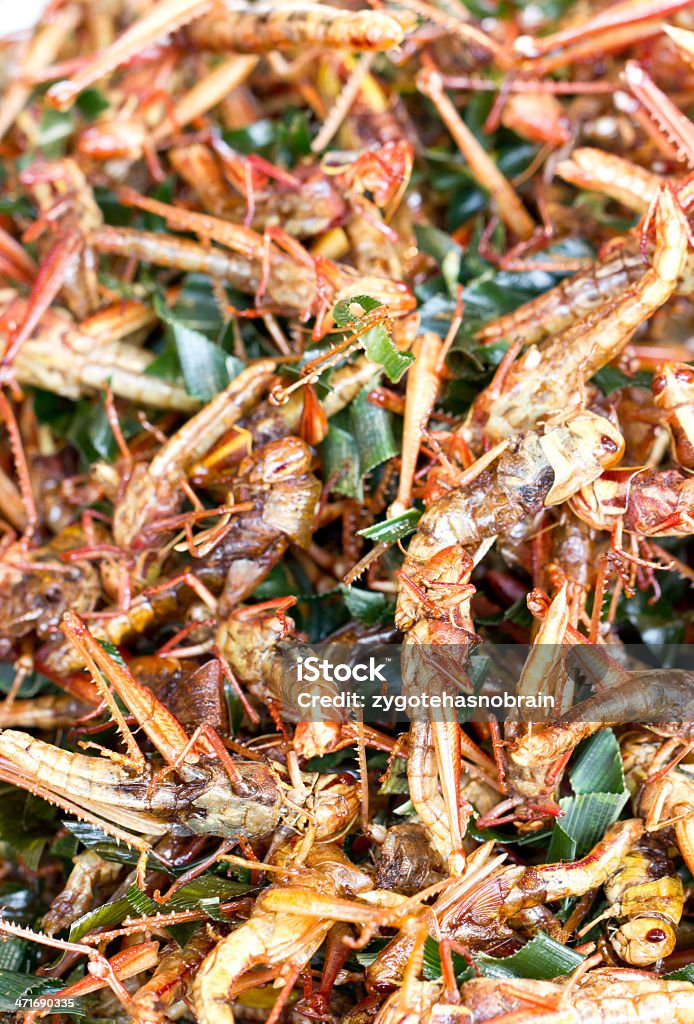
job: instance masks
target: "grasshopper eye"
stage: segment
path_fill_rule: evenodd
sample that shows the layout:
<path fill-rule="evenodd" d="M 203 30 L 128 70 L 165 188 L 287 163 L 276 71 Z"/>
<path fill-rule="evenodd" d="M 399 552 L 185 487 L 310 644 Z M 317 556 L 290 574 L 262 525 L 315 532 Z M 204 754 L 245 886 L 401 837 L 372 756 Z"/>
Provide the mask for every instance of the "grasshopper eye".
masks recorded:
<path fill-rule="evenodd" d="M 618 451 L 618 446 L 614 439 L 606 435 L 601 435 L 600 442 L 603 448 L 609 453 L 614 453 Z"/>
<path fill-rule="evenodd" d="M 651 928 L 646 934 L 646 941 L 654 943 L 661 943 L 667 938 L 666 934 L 661 928 Z"/>

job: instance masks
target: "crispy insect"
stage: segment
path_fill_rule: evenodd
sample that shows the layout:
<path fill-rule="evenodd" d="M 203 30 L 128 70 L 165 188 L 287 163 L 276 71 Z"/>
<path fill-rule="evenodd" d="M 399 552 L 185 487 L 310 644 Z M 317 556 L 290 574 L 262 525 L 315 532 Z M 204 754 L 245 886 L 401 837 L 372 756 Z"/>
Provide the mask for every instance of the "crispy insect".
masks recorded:
<path fill-rule="evenodd" d="M 371 876 L 351 864 L 338 847 L 331 844 L 314 846 L 305 854 L 299 841 L 290 841 L 276 851 L 272 863 L 281 869 L 277 882 L 268 889 L 257 902 L 250 920 L 221 941 L 203 962 L 195 981 L 193 997 L 198 1018 L 202 1024 L 221 1022 L 233 1024 L 234 1016 L 229 1001 L 229 993 L 233 982 L 257 965 L 265 964 L 276 968 L 276 975 L 285 979 L 287 995 L 302 969 L 321 945 L 336 919 L 329 916 L 329 897 L 349 897 L 373 889 Z M 311 895 L 319 892 L 325 902 L 327 912 L 311 909 Z"/>
<path fill-rule="evenodd" d="M 311 452 L 298 438 L 288 437 L 266 445 L 241 462 L 232 480 L 240 512 L 230 512 L 221 530 L 212 527 L 212 536 L 201 535 L 197 549 L 193 542 L 194 571 L 178 572 L 134 597 L 127 609 L 115 609 L 93 627 L 95 636 L 120 645 L 174 619 L 201 594 L 209 608 L 224 618 L 239 603 L 246 599 L 280 559 L 290 542 L 306 548 L 310 540 L 320 489 L 319 483 L 310 470 Z M 150 518 L 150 528 L 133 537 L 136 550 L 157 545 L 158 530 L 177 530 L 188 522 L 189 514 L 154 520 L 155 508 L 145 469 L 143 495 L 151 503 L 134 509 Z M 39 652 L 44 672 L 58 677 L 83 665 L 78 652 L 64 642 L 48 644 Z M 179 500 L 173 492 L 169 492 L 169 500 Z M 182 541 L 187 551 L 190 542 Z"/>
<path fill-rule="evenodd" d="M 249 434 L 253 445 L 260 446 L 279 439 L 290 433 L 299 433 L 305 410 L 305 396 L 297 389 L 289 397 L 287 401 L 279 404 L 269 399 L 259 402 L 252 412 L 238 421 L 238 425 L 211 450 L 192 471 L 192 476 L 203 483 L 210 479 L 214 480 L 217 473 L 224 474 L 225 465 L 238 460 L 247 453 Z M 365 356 L 359 355 L 353 361 L 325 375 L 330 391 L 321 401 L 322 410 L 328 420 L 343 409 L 374 379 L 377 369 Z"/>
<path fill-rule="evenodd" d="M 196 929 L 182 947 L 173 949 L 161 958 L 151 978 L 135 992 L 132 1000 L 131 1011 L 133 1018 L 146 1024 L 158 1024 L 165 1021 L 170 1007 L 189 994 L 197 971 L 214 944 L 214 940 L 205 925 Z"/>
<path fill-rule="evenodd" d="M 658 833 L 662 829 L 673 828 L 679 850 L 687 866 L 694 864 L 694 778 L 687 765 L 673 767 L 663 775 L 662 762 L 657 745 L 643 736 L 638 748 L 634 742 L 637 737 L 626 737 L 622 750 L 629 785 L 634 794 L 633 802 L 639 813 L 643 815 L 647 831 Z"/>
<path fill-rule="evenodd" d="M 37 387 L 74 400 L 98 393 L 108 386 L 114 394 L 150 407 L 190 412 L 195 411 L 200 403 L 176 384 L 145 373 L 153 361 L 153 355 L 140 347 L 119 339 L 129 312 L 124 303 L 117 303 L 115 308 L 105 309 L 77 325 L 64 311 L 47 310 L 37 324 L 36 332 L 23 342 L 14 360 L 13 374 L 19 384 Z M 14 296 L 3 310 L 0 330 L 10 338 L 28 314 L 28 301 Z M 154 320 L 150 310 L 138 317 L 142 304 L 134 304 L 132 311 L 134 325 Z M 109 343 L 109 334 L 113 334 L 113 341 Z"/>
<path fill-rule="evenodd" d="M 509 981 L 480 978 L 465 982 L 462 987 L 462 999 L 472 1024 L 505 1020 L 528 1023 L 541 1020 L 547 1024 L 604 1024 L 612 1020 L 631 1024 L 664 1016 L 675 1024 L 690 1024 L 694 1018 L 692 1003 L 694 988 L 690 982 L 660 979 L 647 972 L 624 968 L 606 968 L 592 971 L 575 984 L 516 979 Z"/>
<path fill-rule="evenodd" d="M 655 839 L 645 841 L 625 856 L 617 871 L 607 880 L 604 887 L 605 895 L 619 924 L 618 929 L 610 934 L 610 941 L 617 954 L 627 963 L 637 967 L 645 967 L 670 954 L 675 947 L 677 930 L 684 906 L 684 893 L 681 880 L 674 872 L 666 851 Z"/>
<path fill-rule="evenodd" d="M 298 48 L 313 45 L 358 51 L 376 51 L 385 50 L 402 42 L 404 33 L 398 19 L 385 12 L 367 10 L 351 12 L 321 4 L 301 2 L 290 10 L 257 4 L 236 10 L 232 8 L 224 13 L 213 11 L 197 20 L 187 31 L 194 46 L 215 51 L 260 52 Z"/>
<path fill-rule="evenodd" d="M 434 883 L 440 879 L 443 865 L 428 843 L 426 833 L 422 825 L 415 823 L 407 823 L 388 828 L 385 836 L 377 851 L 375 880 L 378 888 L 387 889 L 406 895 L 412 895 Z"/>
<path fill-rule="evenodd" d="M 219 610 L 225 615 L 237 604 L 246 599 L 284 553 L 291 542 L 304 549 L 310 542 L 317 505 L 320 497 L 320 484 L 310 470 L 312 458 L 309 448 L 297 438 L 287 437 L 267 445 L 241 463 L 238 474 L 238 489 L 235 495 L 253 502 L 253 516 L 232 526 L 213 551 L 209 563 L 213 571 L 215 560 L 228 567 Z"/>
<path fill-rule="evenodd" d="M 609 421 L 592 413 L 580 412 L 569 418 L 564 425 L 549 428 L 545 434 L 530 432 L 499 444 L 463 473 L 454 489 L 433 503 L 419 521 L 418 530 L 410 544 L 403 572 L 410 574 L 426 564 L 443 549 L 453 544 L 472 547 L 508 529 L 522 518 L 565 500 L 580 489 L 580 478 L 596 480 L 603 471 L 619 461 L 623 448 L 622 438 Z M 413 624 L 407 596 L 402 596 L 395 620 L 401 629 L 408 629 Z"/>
<path fill-rule="evenodd" d="M 159 1024 L 191 1015 L 202 1024 L 327 1020 L 331 1024 L 611 1024 L 694 1023 L 694 986 L 671 978 L 692 960 L 688 880 L 694 868 L 694 738 L 687 547 L 694 530 L 694 254 L 690 218 L 694 205 L 694 39 L 691 0 L 586 0 L 561 14 L 550 4 L 247 0 L 54 0 L 25 40 L 1 42 L 0 418 L 0 774 L 7 808 L 0 814 L 3 962 L 25 1024 L 86 996 L 89 1017 Z M 574 973 L 536 981 L 538 950 Z M 316 679 L 295 670 L 318 654 Z M 578 852 L 562 861 L 566 834 Z"/>
<path fill-rule="evenodd" d="M 200 143 L 172 148 L 169 157 L 175 169 L 194 191 L 207 213 L 239 223 L 243 223 L 261 233 L 271 226 L 281 226 L 290 236 L 302 238 L 318 235 L 345 219 L 347 208 L 346 203 L 327 176 L 313 169 L 307 173 L 297 172 L 289 175 L 262 162 L 257 164 L 250 158 L 240 158 L 218 141 L 214 150 Z M 277 175 L 276 181 L 269 173 Z M 229 178 L 235 188 L 230 187 Z"/>
<path fill-rule="evenodd" d="M 63 79 L 52 85 L 47 97 L 49 104 L 59 109 L 64 109 L 72 104 L 81 91 L 139 53 L 143 47 L 155 42 L 202 13 L 210 7 L 210 0 L 159 0 L 153 7 L 131 25 L 104 50 L 91 54 L 89 58 L 70 79 Z"/>
<path fill-rule="evenodd" d="M 91 850 L 85 850 L 75 857 L 72 869 L 63 889 L 53 901 L 42 922 L 43 931 L 48 935 L 54 935 L 71 924 L 93 905 L 96 890 L 116 879 L 122 869 L 122 865 L 104 860 Z"/>
<path fill-rule="evenodd" d="M 202 727 L 199 739 L 188 737 L 177 719 L 156 700 L 150 690 L 138 683 L 125 667 L 114 662 L 73 613 L 66 614 L 63 629 L 86 662 L 125 740 L 129 756 L 95 757 L 72 753 L 12 729 L 0 733 L 0 774 L 3 779 L 28 790 L 99 826 L 141 851 L 141 876 L 151 844 L 141 836 L 164 836 L 176 823 L 194 834 L 254 835 L 271 833 L 278 823 L 283 799 L 281 783 L 274 772 L 264 764 L 250 761 L 233 762 L 218 740 L 206 738 L 210 731 Z M 164 773 L 156 774 L 138 748 L 108 686 L 104 684 L 100 668 L 169 765 Z M 200 743 L 207 754 L 200 756 L 193 751 Z"/>
<path fill-rule="evenodd" d="M 361 276 L 349 267 L 321 257 L 312 257 L 280 228 L 268 228 L 263 237 L 247 227 L 204 214 L 195 213 L 142 196 L 130 189 L 121 189 L 121 201 L 164 217 L 170 227 L 195 233 L 208 242 L 214 240 L 232 251 L 199 246 L 179 238 L 126 229 L 102 228 L 91 235 L 91 243 L 99 250 L 134 255 L 159 265 L 206 272 L 254 295 L 258 306 L 265 294 L 273 307 L 289 311 L 305 320 L 314 312 L 316 318 L 315 335 L 320 338 L 329 327 L 329 314 L 335 303 L 354 295 L 367 293 L 388 307 L 393 316 L 407 315 L 414 307 L 414 299 L 407 285 L 379 276 Z"/>
<path fill-rule="evenodd" d="M 595 529 L 612 529 L 613 548 L 625 558 L 635 560 L 635 554 L 625 553 L 622 544 L 622 533 L 626 532 L 633 535 L 634 539 L 689 535 L 692 531 L 692 511 L 694 499 L 694 480 L 686 469 L 626 469 L 610 470 L 580 491 L 569 500 L 574 513 Z"/>
<path fill-rule="evenodd" d="M 688 470 L 694 469 L 694 369 L 686 364 L 665 363 L 657 369 L 652 382 L 652 390 L 656 406 L 666 414 L 666 423 L 670 434 L 673 458 L 679 465 Z"/>
<path fill-rule="evenodd" d="M 548 864 L 532 867 L 499 865 L 498 860 L 487 861 L 493 870 L 485 869 L 485 861 L 489 856 L 489 848 L 480 848 L 471 856 L 467 871 L 445 889 L 432 906 L 439 936 L 462 943 L 467 950 L 513 950 L 515 929 L 522 925 L 524 911 L 572 895 L 580 895 L 603 884 L 615 871 L 623 857 L 642 836 L 644 828 L 641 819 L 631 819 L 612 826 L 601 841 L 582 859 L 573 863 Z M 400 982 L 403 968 L 414 944 L 410 934 L 403 930 L 381 952 L 367 972 L 370 987 L 377 990 Z"/>
<path fill-rule="evenodd" d="M 606 301 L 617 298 L 626 288 L 638 282 L 644 274 L 644 264 L 637 237 L 619 238 L 617 245 L 601 260 L 596 260 L 591 267 L 574 275 L 538 297 L 522 305 L 513 312 L 492 320 L 476 333 L 481 342 L 490 343 L 501 338 L 518 339 L 530 345 L 557 334 L 590 317 Z M 692 260 L 689 255 L 676 288 L 676 294 L 687 296 L 691 294 L 694 284 Z"/>
<path fill-rule="evenodd" d="M 0 564 L 0 577 L 5 595 L 0 623 L 0 637 L 16 640 L 34 633 L 44 639 L 57 632 L 65 610 L 71 609 L 81 614 L 89 612 L 95 607 L 100 591 L 98 576 L 93 566 L 86 560 L 64 561 L 60 556 L 84 546 L 84 536 L 79 525 L 70 525 L 44 545 L 28 550 L 20 541 L 6 549 Z"/>
<path fill-rule="evenodd" d="M 137 464 L 134 468 L 122 498 L 114 509 L 113 537 L 120 546 L 137 550 L 159 543 L 159 536 L 149 529 L 152 518 L 162 519 L 175 513 L 183 497 L 180 485 L 185 478 L 186 467 L 194 465 L 213 445 L 216 441 L 245 412 L 249 411 L 262 394 L 274 371 L 274 363 L 268 359 L 246 369 L 196 415 L 186 423 L 159 451 L 149 465 Z"/>
<path fill-rule="evenodd" d="M 629 208 L 639 213 L 645 212 L 650 204 L 655 199 L 662 184 L 662 177 L 642 167 L 614 154 L 587 147 L 580 147 L 573 151 L 570 159 L 564 160 L 557 165 L 556 173 L 565 180 L 581 187 L 598 190 L 610 196 Z"/>
<path fill-rule="evenodd" d="M 497 379 L 476 400 L 462 433 L 475 450 L 480 450 L 482 438 L 495 442 L 523 430 L 532 429 L 538 422 L 574 405 L 580 408 L 584 403 L 584 382 L 619 353 L 641 323 L 650 316 L 673 294 L 683 269 L 688 245 L 686 219 L 671 193 L 664 189 L 658 197 L 655 209 L 656 243 L 652 267 L 644 273 L 640 281 L 625 290 L 622 295 L 597 308 L 591 318 L 579 320 L 575 325 L 537 348 L 531 346 L 520 358 L 497 374 Z"/>
<path fill-rule="evenodd" d="M 428 68 L 418 72 L 417 83 L 419 90 L 433 102 L 454 139 L 469 164 L 471 171 L 482 186 L 490 191 L 494 200 L 500 219 L 521 239 L 530 239 L 535 231 L 535 225 L 516 192 L 464 122 L 445 93 L 439 71 Z"/>

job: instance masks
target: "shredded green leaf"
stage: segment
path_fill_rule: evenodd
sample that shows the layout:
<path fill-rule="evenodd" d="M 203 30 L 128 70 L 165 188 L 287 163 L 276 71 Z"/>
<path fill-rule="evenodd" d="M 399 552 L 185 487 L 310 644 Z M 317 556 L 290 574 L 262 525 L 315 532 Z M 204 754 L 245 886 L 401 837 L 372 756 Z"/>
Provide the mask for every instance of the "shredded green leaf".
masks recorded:
<path fill-rule="evenodd" d="M 190 395 L 204 402 L 210 400 L 228 385 L 230 380 L 226 358 L 221 349 L 202 334 L 182 322 L 172 311 L 167 308 L 159 296 L 154 296 L 154 307 L 160 320 L 166 324 L 176 349 L 186 389 Z"/>
<path fill-rule="evenodd" d="M 383 323 L 378 323 L 363 334 L 359 339 L 369 360 L 374 363 L 382 366 L 389 380 L 397 383 L 415 359 L 411 353 L 398 351 Z M 337 303 L 333 310 L 333 319 L 338 327 L 358 326 L 362 315 L 372 313 L 383 304 L 367 295 L 357 295 Z"/>
<path fill-rule="evenodd" d="M 393 543 L 407 536 L 415 531 L 422 512 L 414 507 L 391 519 L 387 519 L 358 531 L 360 535 L 377 542 Z"/>

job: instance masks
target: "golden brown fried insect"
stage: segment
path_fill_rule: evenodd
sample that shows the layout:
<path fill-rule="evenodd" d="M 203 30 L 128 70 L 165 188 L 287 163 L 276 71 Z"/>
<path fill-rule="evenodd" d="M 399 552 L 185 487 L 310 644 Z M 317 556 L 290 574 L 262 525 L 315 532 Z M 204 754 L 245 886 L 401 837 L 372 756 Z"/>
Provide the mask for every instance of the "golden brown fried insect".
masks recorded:
<path fill-rule="evenodd" d="M 6 549 L 0 564 L 0 581 L 5 595 L 0 623 L 0 637 L 15 640 L 34 634 L 43 639 L 56 633 L 66 610 L 71 609 L 83 614 L 92 611 L 98 599 L 100 590 L 97 572 L 89 562 L 81 560 L 65 561 L 61 556 L 84 546 L 84 536 L 79 526 L 73 525 L 67 527 L 45 545 L 28 550 L 20 541 Z"/>
<path fill-rule="evenodd" d="M 499 865 L 498 858 L 487 862 L 493 870 L 486 869 L 485 861 L 489 856 L 489 844 L 471 855 L 466 872 L 447 887 L 432 906 L 439 936 L 461 942 L 468 950 L 513 951 L 515 927 L 523 923 L 522 914 L 529 909 L 572 895 L 579 895 L 601 886 L 615 871 L 623 857 L 642 836 L 644 828 L 641 819 L 631 819 L 612 826 L 601 841 L 582 859 L 573 863 L 546 864 L 535 867 Z M 368 984 L 374 990 L 382 990 L 400 982 L 404 965 L 412 949 L 412 936 L 402 932 L 387 945 L 367 971 Z"/>
<path fill-rule="evenodd" d="M 114 511 L 113 533 L 116 543 L 124 548 L 139 550 L 145 547 L 159 545 L 161 538 L 158 532 L 152 533 L 149 527 L 153 518 L 162 519 L 175 513 L 183 499 L 180 485 L 185 478 L 186 468 L 194 465 L 243 414 L 249 411 L 262 394 L 272 376 L 274 365 L 271 360 L 263 360 L 245 370 L 197 414 L 186 423 L 158 452 L 149 464 L 136 464 L 121 499 Z"/>
<path fill-rule="evenodd" d="M 631 561 L 636 554 L 625 553 L 622 543 L 623 532 L 634 535 L 634 539 L 651 537 L 686 536 L 692 532 L 692 519 L 694 500 L 694 482 L 689 472 L 683 469 L 620 469 L 610 470 L 570 498 L 571 510 L 591 527 L 601 530 L 611 529 L 614 550 Z"/>
<path fill-rule="evenodd" d="M 230 990 L 236 980 L 257 965 L 263 964 L 277 968 L 277 975 L 293 986 L 300 971 L 322 944 L 335 921 L 340 919 L 339 907 L 334 919 L 330 917 L 330 898 L 353 897 L 374 888 L 370 875 L 351 864 L 339 848 L 332 844 L 317 845 L 304 852 L 300 841 L 294 840 L 284 844 L 275 853 L 272 863 L 281 869 L 277 883 L 269 887 L 257 901 L 250 920 L 221 941 L 204 961 L 196 977 L 193 999 L 200 1024 L 234 1023 L 234 1016 L 229 999 Z M 311 899 L 318 892 L 323 899 L 320 909 L 312 910 Z"/>
<path fill-rule="evenodd" d="M 387 889 L 406 895 L 412 895 L 433 884 L 440 879 L 443 865 L 440 859 L 436 856 L 428 842 L 426 832 L 420 823 L 406 823 L 388 828 L 382 843 L 377 848 L 375 864 L 376 872 L 375 881 L 378 888 Z"/>
<path fill-rule="evenodd" d="M 610 933 L 610 941 L 615 951 L 625 963 L 638 967 L 645 967 L 667 956 L 674 950 L 677 930 L 684 907 L 684 893 L 681 879 L 674 872 L 666 850 L 655 840 L 650 837 L 626 855 L 615 873 L 605 882 L 604 893 L 619 924 L 618 929 Z"/>
<path fill-rule="evenodd" d="M 206 212 L 239 223 L 243 223 L 262 233 L 269 227 L 280 226 L 292 237 L 306 238 L 318 235 L 344 220 L 347 210 L 346 203 L 327 176 L 313 169 L 303 174 L 300 167 L 293 175 L 286 174 L 277 181 L 273 181 L 262 164 L 258 169 L 253 163 L 247 170 L 245 162 L 217 146 L 220 156 L 201 142 L 171 149 L 169 157 L 173 166 L 194 192 Z M 230 187 L 228 177 L 236 188 Z M 230 164 L 235 172 L 232 177 Z"/>
<path fill-rule="evenodd" d="M 357 51 L 377 51 L 386 50 L 402 42 L 404 34 L 400 19 L 385 12 L 367 10 L 352 12 L 322 4 L 301 2 L 290 9 L 260 4 L 255 4 L 221 12 L 213 11 L 197 20 L 188 30 L 192 44 L 204 50 L 260 53 L 270 50 L 294 49 L 312 45 Z"/>
<path fill-rule="evenodd" d="M 86 662 L 123 736 L 128 754 L 104 758 L 72 753 L 12 729 L 0 733 L 0 774 L 3 779 L 28 790 L 101 827 L 141 851 L 140 879 L 151 845 L 143 836 L 163 836 L 176 824 L 195 834 L 209 835 L 227 829 L 229 836 L 271 833 L 278 822 L 283 799 L 281 782 L 271 769 L 260 762 L 233 762 L 211 730 L 202 728 L 199 739 L 189 737 L 175 717 L 122 666 L 111 659 L 72 612 L 65 615 L 63 628 Z M 100 670 L 106 672 L 109 681 L 166 761 L 165 773 L 156 774 L 135 742 Z M 200 743 L 205 753 L 201 756 L 193 751 Z"/>
<path fill-rule="evenodd" d="M 545 434 L 531 432 L 501 443 L 461 474 L 460 483 L 449 493 L 433 503 L 419 521 L 418 530 L 409 546 L 404 572 L 411 574 L 445 548 L 455 544 L 472 547 L 506 530 L 524 517 L 535 514 L 542 508 L 563 502 L 580 488 L 580 479 L 595 480 L 606 469 L 618 462 L 623 450 L 622 437 L 609 421 L 592 413 L 582 412 L 570 417 L 564 425 L 549 428 Z M 404 630 L 412 625 L 411 616 L 406 613 L 405 599 L 401 597 L 395 621 Z"/>
<path fill-rule="evenodd" d="M 531 429 L 539 422 L 569 408 L 584 406 L 584 384 L 596 371 L 617 356 L 639 325 L 655 312 L 674 292 L 684 267 L 688 244 L 686 218 L 670 192 L 664 189 L 659 195 L 655 209 L 656 243 L 652 267 L 646 271 L 638 282 L 625 289 L 621 296 L 607 302 L 586 319 L 578 320 L 574 326 L 538 347 L 529 347 L 521 357 L 498 373 L 494 382 L 476 399 L 463 432 L 468 442 L 478 452 L 484 437 L 493 443 L 523 430 Z"/>
<path fill-rule="evenodd" d="M 694 369 L 686 364 L 665 363 L 657 369 L 652 382 L 652 390 L 656 406 L 665 412 L 667 426 L 670 433 L 673 457 L 679 465 L 688 470 L 694 469 Z"/>
<path fill-rule="evenodd" d="M 690 982 L 663 980 L 647 972 L 624 968 L 607 968 L 590 972 L 576 985 L 525 979 L 502 980 L 486 978 L 473 979 L 462 986 L 462 998 L 472 1024 L 505 1020 L 526 1024 L 541 1020 L 547 1024 L 605 1024 L 614 1020 L 630 1024 L 664 1017 L 675 1024 L 690 1024 L 694 1019 L 693 1003 L 694 987 Z"/>
<path fill-rule="evenodd" d="M 122 869 L 122 865 L 104 860 L 92 850 L 85 850 L 74 858 L 73 867 L 62 891 L 54 898 L 48 911 L 44 916 L 42 923 L 43 931 L 48 935 L 54 935 L 65 928 L 91 908 L 98 890 L 116 879 Z"/>
<path fill-rule="evenodd" d="M 215 559 L 228 566 L 219 613 L 226 615 L 239 603 L 246 599 L 282 556 L 291 542 L 302 548 L 308 547 L 314 526 L 314 519 L 321 491 L 320 483 L 311 472 L 312 455 L 308 446 L 297 438 L 286 437 L 263 447 L 243 461 L 239 467 L 238 484 L 233 497 L 253 503 L 253 516 L 249 515 L 243 523 L 231 521 L 231 528 L 215 548 L 209 560 L 210 569 L 214 569 Z"/>
<path fill-rule="evenodd" d="M 214 945 L 214 941 L 206 925 L 196 929 L 183 946 L 164 954 L 150 979 L 135 992 L 131 1006 L 132 1018 L 145 1024 L 159 1024 L 167 1019 L 167 1012 L 171 1006 L 188 995 L 199 967 Z"/>
<path fill-rule="evenodd" d="M 232 481 L 236 503 L 243 511 L 231 514 L 218 535 L 201 537 L 197 549 L 193 542 L 194 572 L 179 573 L 136 596 L 127 610 L 116 610 L 94 627 L 95 636 L 120 644 L 143 634 L 155 627 L 177 619 L 183 609 L 189 608 L 198 590 L 214 614 L 226 617 L 238 603 L 246 599 L 282 556 L 291 542 L 305 548 L 310 540 L 321 485 L 309 470 L 312 458 L 308 447 L 296 438 L 287 437 L 263 447 L 243 461 Z M 79 654 L 63 642 L 47 645 L 40 653 L 44 670 L 52 676 L 82 667 Z M 144 495 L 150 503 L 141 510 L 152 517 L 150 530 L 136 536 L 134 541 L 154 544 L 159 530 L 174 530 L 190 521 L 188 515 L 153 520 L 156 508 L 151 492 Z"/>
<path fill-rule="evenodd" d="M 134 301 L 129 310 L 125 303 L 118 303 L 77 324 L 62 310 L 50 309 L 45 311 L 36 325 L 35 332 L 23 342 L 16 355 L 12 370 L 18 384 L 38 387 L 73 400 L 99 393 L 108 386 L 114 394 L 146 406 L 189 412 L 198 410 L 200 403 L 176 384 L 146 373 L 153 360 L 153 354 L 128 341 L 121 341 L 129 316 L 134 330 L 155 322 L 151 310 Z M 13 296 L 3 309 L 1 333 L 9 339 L 30 313 L 28 300 Z"/>

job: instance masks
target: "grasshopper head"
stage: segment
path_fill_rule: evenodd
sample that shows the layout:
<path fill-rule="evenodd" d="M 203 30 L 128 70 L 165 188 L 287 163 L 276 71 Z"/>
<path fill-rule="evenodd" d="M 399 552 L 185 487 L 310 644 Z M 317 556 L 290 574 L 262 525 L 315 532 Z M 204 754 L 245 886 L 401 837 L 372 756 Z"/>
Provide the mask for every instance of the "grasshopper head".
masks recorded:
<path fill-rule="evenodd" d="M 205 779 L 189 806 L 189 812 L 183 823 L 195 834 L 232 838 L 239 835 L 249 838 L 259 837 L 273 832 L 278 825 L 282 798 L 277 778 L 270 768 L 262 763 L 246 762 L 234 762 L 239 774 L 232 780 L 223 763 L 213 760 L 204 766 Z"/>
<path fill-rule="evenodd" d="M 676 932 L 670 923 L 655 916 L 647 916 L 625 922 L 612 936 L 611 941 L 614 949 L 625 962 L 635 967 L 645 967 L 668 955 L 674 950 L 676 939 Z"/>

